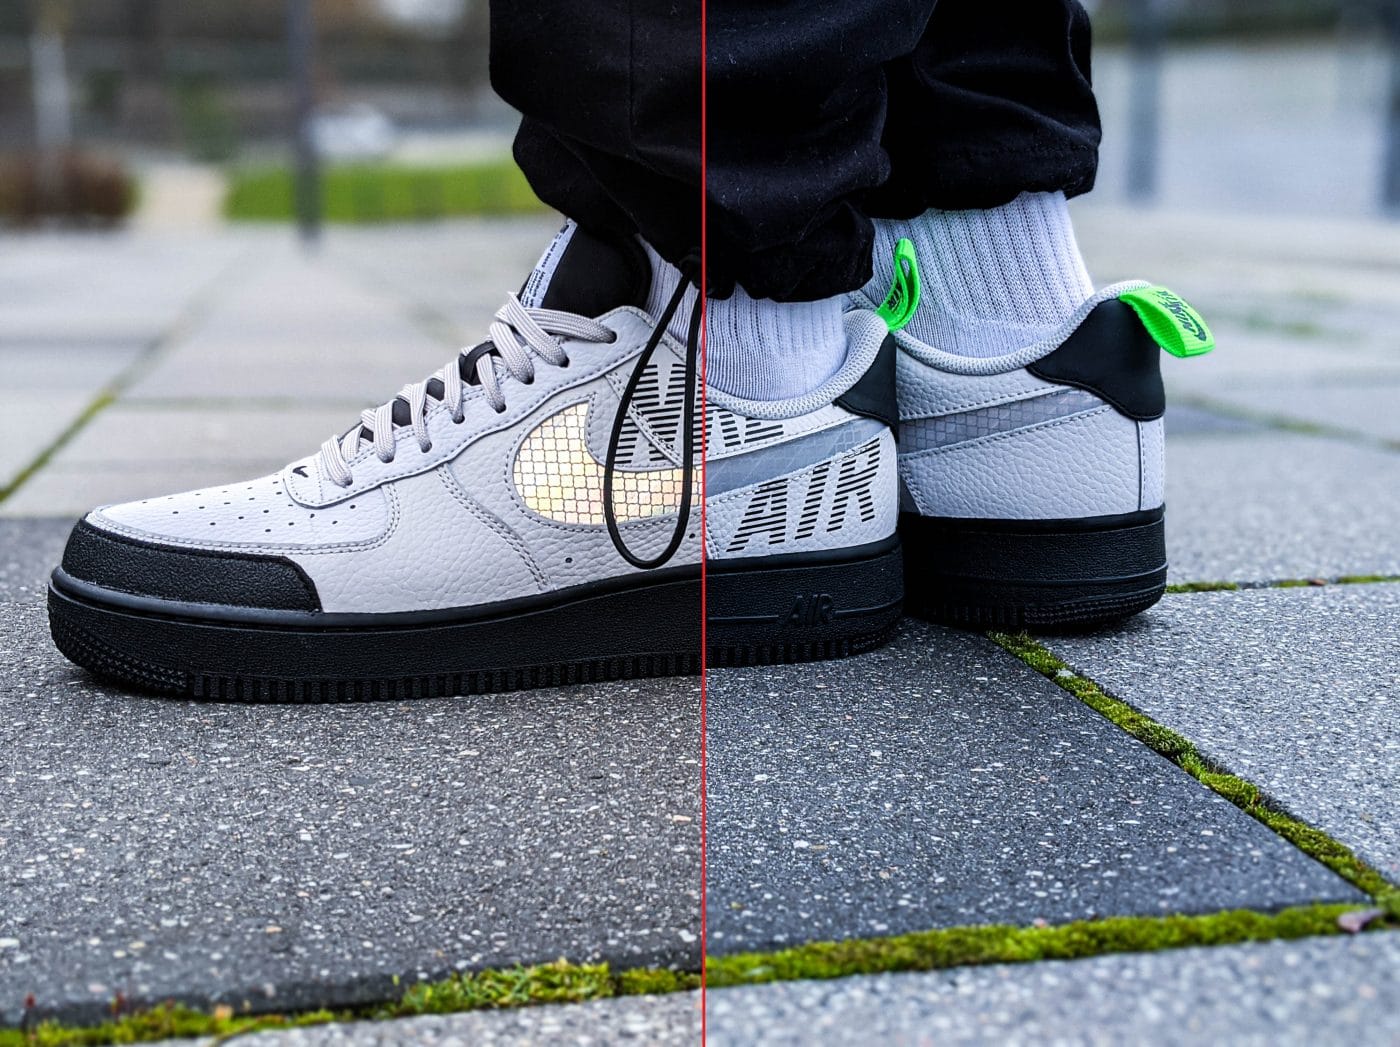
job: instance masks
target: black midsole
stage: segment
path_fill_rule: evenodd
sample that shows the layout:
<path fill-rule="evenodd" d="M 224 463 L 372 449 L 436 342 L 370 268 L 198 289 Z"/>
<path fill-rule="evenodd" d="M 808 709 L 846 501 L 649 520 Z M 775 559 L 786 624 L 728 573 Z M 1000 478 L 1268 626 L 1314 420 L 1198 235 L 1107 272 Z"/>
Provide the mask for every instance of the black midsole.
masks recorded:
<path fill-rule="evenodd" d="M 1082 587 L 1086 584 L 1110 587 L 1148 585 L 1165 578 L 1166 560 L 1162 508 L 1137 513 L 1064 520 L 990 520 L 925 517 L 902 513 L 900 523 L 911 587 L 923 579 L 972 586 L 982 583 L 1016 584 L 1050 589 Z"/>
<path fill-rule="evenodd" d="M 626 577 L 537 597 L 460 610 L 358 614 L 219 608 L 113 592 L 55 571 L 49 591 L 50 615 L 116 652 L 130 652 L 151 665 L 200 674 L 283 679 L 358 679 L 410 675 L 492 672 L 620 658 L 698 654 L 701 641 L 701 581 L 698 567 Z M 769 643 L 776 628 L 784 641 L 821 642 L 870 633 L 864 610 L 883 622 L 892 604 L 897 619 L 898 595 L 889 578 L 899 579 L 898 538 L 868 546 L 808 556 L 776 556 L 710 564 L 708 571 L 709 600 L 719 611 L 711 643 Z M 883 579 L 834 609 L 820 599 L 862 577 Z M 762 620 L 748 626 L 727 620 L 726 614 L 739 605 Z M 792 616 L 796 600 L 815 598 L 811 614 Z"/>

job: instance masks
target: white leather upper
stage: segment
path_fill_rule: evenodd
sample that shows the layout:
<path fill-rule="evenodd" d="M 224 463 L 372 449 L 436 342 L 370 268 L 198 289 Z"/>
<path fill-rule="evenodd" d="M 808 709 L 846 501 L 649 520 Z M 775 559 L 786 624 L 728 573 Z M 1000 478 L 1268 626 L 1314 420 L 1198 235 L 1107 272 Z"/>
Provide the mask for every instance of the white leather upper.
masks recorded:
<path fill-rule="evenodd" d="M 925 516 L 1004 519 L 1057 519 L 1119 514 L 1160 507 L 1165 493 L 1162 420 L 1138 423 L 1099 401 L 1101 405 L 1073 414 L 925 450 L 900 449 L 900 475 L 919 513 Z M 1047 396 L 1068 387 L 1040 379 L 1021 366 L 995 374 L 950 373 L 901 350 L 897 363 L 900 420 L 907 423 L 986 409 Z M 897 336 L 903 350 L 907 340 Z"/>
<path fill-rule="evenodd" d="M 574 524 L 526 504 L 513 471 L 522 442 L 552 416 L 587 408 L 586 425 L 553 445 L 571 466 L 560 468 L 561 484 L 586 473 L 596 483 L 620 394 L 653 327 L 641 311 L 623 307 L 599 318 L 619 336 L 610 344 L 565 342 L 569 367 L 538 364 L 533 382 L 504 381 L 507 409 L 498 414 L 475 387 L 468 392 L 459 424 L 440 403 L 430 400 L 425 416 L 432 449 L 424 452 L 409 427 L 396 430 L 394 460 L 382 462 L 369 442 L 349 458 L 351 486 L 339 487 L 322 472 L 319 455 L 301 459 L 277 474 L 238 484 L 102 508 L 87 517 L 94 526 L 139 540 L 187 548 L 283 556 L 295 562 L 314 583 L 324 612 L 392 612 L 462 607 L 526 597 L 641 572 L 621 556 L 600 518 Z M 717 452 L 735 461 L 754 454 L 755 483 L 728 494 L 716 510 L 712 546 L 720 550 L 742 520 L 746 496 L 765 481 L 808 487 L 819 466 L 794 470 L 781 451 L 784 442 L 851 423 L 855 416 L 828 403 L 781 420 L 755 419 L 717 408 L 709 416 Z M 896 466 L 892 435 L 883 429 L 876 475 L 865 476 L 861 447 L 842 449 L 827 465 L 820 532 L 768 553 L 860 544 L 894 532 Z M 679 446 L 672 411 L 634 401 L 629 423 L 634 439 L 630 459 L 618 461 L 619 472 L 678 471 Z M 668 502 L 641 519 L 624 518 L 619 531 L 634 554 L 647 558 L 663 549 L 677 521 L 676 503 Z M 696 565 L 702 548 L 698 432 L 691 518 L 679 550 L 668 566 Z M 682 348 L 666 336 L 653 357 L 664 390 L 682 367 Z M 838 479 L 847 489 L 838 505 Z"/>

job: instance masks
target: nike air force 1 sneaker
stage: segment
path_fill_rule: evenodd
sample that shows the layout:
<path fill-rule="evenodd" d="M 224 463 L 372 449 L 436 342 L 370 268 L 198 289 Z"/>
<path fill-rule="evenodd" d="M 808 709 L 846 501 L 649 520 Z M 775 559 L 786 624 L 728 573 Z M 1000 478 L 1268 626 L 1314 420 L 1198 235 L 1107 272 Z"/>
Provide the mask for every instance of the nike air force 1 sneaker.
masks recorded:
<path fill-rule="evenodd" d="M 62 653 L 93 672 L 148 690 L 200 698 L 303 701 L 397 698 L 515 689 L 590 680 L 688 673 L 700 669 L 701 543 L 715 555 L 713 640 L 727 660 L 797 659 L 862 649 L 886 634 L 898 613 L 897 484 L 891 433 L 861 412 L 877 380 L 892 393 L 893 345 L 880 354 L 883 325 L 868 313 L 851 313 L 852 363 L 827 400 L 775 417 L 761 405 L 715 403 L 700 417 L 695 315 L 687 345 L 665 334 L 668 319 L 645 312 L 652 268 L 640 243 L 590 235 L 570 224 L 559 234 L 520 294 L 500 308 L 486 341 L 462 353 L 430 379 L 410 385 L 310 456 L 257 479 L 96 509 L 76 526 L 50 585 L 51 632 Z M 699 446 L 707 425 L 722 465 L 710 533 L 701 537 Z M 780 506 L 801 496 L 790 526 L 776 518 Z"/>
<path fill-rule="evenodd" d="M 1152 606 L 1165 591 L 1167 568 L 1164 533 L 1164 394 L 1159 353 L 1188 357 L 1210 351 L 1214 338 L 1198 314 L 1172 292 L 1140 281 L 1105 287 L 1086 301 L 1052 337 L 994 359 L 953 355 L 896 330 L 899 421 L 900 525 L 906 568 L 906 606 L 912 613 L 941 623 L 977 627 L 1082 627 L 1126 617 Z M 896 286 L 881 309 L 898 329 L 918 305 L 917 265 L 906 240 L 897 254 Z"/>

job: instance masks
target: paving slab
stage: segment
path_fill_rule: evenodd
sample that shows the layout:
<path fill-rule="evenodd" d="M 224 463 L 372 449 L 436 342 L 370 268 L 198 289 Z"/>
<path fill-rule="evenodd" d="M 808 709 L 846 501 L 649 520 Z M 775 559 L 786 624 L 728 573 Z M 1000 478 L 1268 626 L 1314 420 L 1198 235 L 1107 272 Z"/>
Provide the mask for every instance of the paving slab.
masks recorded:
<path fill-rule="evenodd" d="M 9 234 L 0 246 L 0 331 L 5 341 L 83 342 L 97 340 L 151 341 L 168 332 L 214 283 L 255 260 L 261 249 L 289 240 L 287 232 L 242 230 L 237 232 L 155 235 L 127 232 Z"/>
<path fill-rule="evenodd" d="M 1191 739 L 1212 759 L 1260 786 L 1294 814 L 1348 844 L 1395 882 L 1400 882 L 1400 654 L 1396 624 L 1400 619 L 1400 584 L 1371 584 L 1173 595 L 1116 631 L 1047 639 L 1047 644 L 1063 659 L 1119 697 Z"/>
<path fill-rule="evenodd" d="M 1223 1043 L 1264 1047 L 1329 1043 L 1400 1043 L 1400 934 L 1373 933 L 1351 938 L 1329 938 L 1094 958 L 1083 960 L 781 984 L 710 991 L 706 1004 L 710 1045 L 889 1044 L 1178 1044 Z"/>
<path fill-rule="evenodd" d="M 0 519 L 0 602 L 34 602 L 46 590 L 49 574 L 60 558 L 72 521 Z"/>
<path fill-rule="evenodd" d="M 1392 377 L 1388 379 L 1373 378 L 1365 383 L 1313 383 L 1302 389 L 1288 384 L 1253 383 L 1235 386 L 1213 396 L 1220 401 L 1260 415 L 1364 434 L 1394 444 L 1400 451 L 1400 379 Z"/>
<path fill-rule="evenodd" d="M 315 452 L 328 437 L 349 429 L 359 417 L 359 404 L 280 405 L 248 404 L 215 407 L 167 406 L 151 402 L 132 403 L 123 401 L 102 410 L 0 505 L 0 516 L 76 516 L 100 504 L 160 496 L 254 478 L 279 470 L 289 462 Z"/>
<path fill-rule="evenodd" d="M 392 978 L 440 977 L 454 969 L 567 959 L 622 965 L 698 965 L 698 694 L 694 680 L 647 681 L 414 703 L 289 707 L 186 702 L 121 694 L 70 666 L 49 643 L 42 598 L 0 602 L 0 999 L 0 1026 L 17 1022 L 26 996 L 72 1021 L 99 1018 L 117 992 L 136 1002 L 175 998 L 282 1009 L 393 996 Z"/>
<path fill-rule="evenodd" d="M 139 356 L 146 346 L 142 343 L 123 342 L 99 344 L 43 343 L 7 344 L 0 339 L 0 417 L 4 418 L 0 451 L 0 489 L 6 486 L 53 444 L 109 384 Z"/>
<path fill-rule="evenodd" d="M 484 339 L 488 322 L 508 293 L 518 291 L 564 220 L 552 214 L 501 218 L 460 219 L 427 225 L 383 228 L 338 228 L 328 232 L 326 244 L 329 257 L 347 264 L 402 301 L 411 302 L 424 311 L 423 317 L 443 324 L 467 345 Z"/>
<path fill-rule="evenodd" d="M 245 1047 L 394 1047 L 407 1043 L 435 1047 L 499 1047 L 549 1045 L 584 1047 L 631 1043 L 675 1047 L 700 1045 L 700 993 L 691 992 L 658 996 L 626 997 L 581 1003 L 418 1017 L 387 1022 L 363 1022 L 320 1026 L 239 1037 Z"/>
<path fill-rule="evenodd" d="M 308 255 L 287 244 L 270 245 L 255 267 L 228 281 L 194 325 L 166 349 L 147 372 L 129 388 L 129 397 L 141 400 L 212 401 L 279 400 L 312 405 L 321 400 L 384 402 L 406 383 L 423 379 L 447 362 L 458 346 L 424 331 L 401 300 L 322 253 Z"/>
<path fill-rule="evenodd" d="M 1060 922 L 1108 915 L 1211 911 L 1239 907 L 1269 910 L 1293 904 L 1361 899 L 1350 886 L 981 636 L 907 622 L 892 646 L 856 659 L 805 666 L 711 671 L 709 678 L 708 948 L 715 953 L 776 948 L 810 940 L 851 938 L 988 922 Z"/>
<path fill-rule="evenodd" d="M 1209 434 L 1174 433 L 1167 443 L 1167 532 L 1170 582 L 1219 581 L 1253 582 L 1363 574 L 1400 574 L 1400 458 L 1399 454 L 1343 440 L 1268 431 Z"/>

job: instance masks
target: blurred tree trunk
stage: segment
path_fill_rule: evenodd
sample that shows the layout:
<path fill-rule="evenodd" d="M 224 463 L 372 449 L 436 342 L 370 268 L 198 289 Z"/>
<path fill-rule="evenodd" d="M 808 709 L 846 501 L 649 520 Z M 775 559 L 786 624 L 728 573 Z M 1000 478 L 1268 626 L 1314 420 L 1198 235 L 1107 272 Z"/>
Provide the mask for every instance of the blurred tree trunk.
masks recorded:
<path fill-rule="evenodd" d="M 166 40 L 163 0 L 126 0 L 127 15 L 126 24 L 127 65 L 128 73 L 122 92 L 119 121 L 125 134 L 140 141 L 166 143 L 172 139 L 174 128 L 174 109 L 166 78 Z"/>
<path fill-rule="evenodd" d="M 63 167 L 64 157 L 72 143 L 72 111 L 65 56 L 64 36 L 71 22 L 71 13 L 63 0 L 37 0 L 34 9 L 33 32 L 31 38 L 31 68 L 37 154 L 37 186 L 41 210 L 61 211 L 64 203 Z"/>

